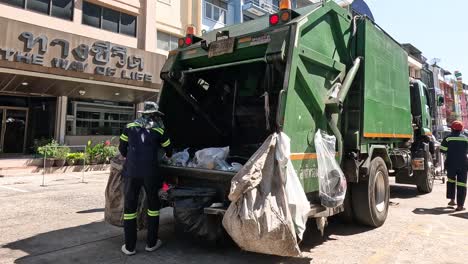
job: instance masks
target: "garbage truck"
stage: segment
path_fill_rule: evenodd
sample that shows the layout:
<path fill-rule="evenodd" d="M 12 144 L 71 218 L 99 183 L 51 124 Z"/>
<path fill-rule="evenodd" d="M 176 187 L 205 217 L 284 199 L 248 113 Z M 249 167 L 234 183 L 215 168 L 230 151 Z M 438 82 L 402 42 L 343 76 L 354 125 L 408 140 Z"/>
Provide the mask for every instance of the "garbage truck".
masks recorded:
<path fill-rule="evenodd" d="M 420 80 L 411 80 L 408 72 L 408 56 L 399 43 L 369 18 L 342 7 L 331 0 L 297 9 L 283 8 L 276 13 L 254 20 L 221 28 L 197 37 L 191 29 L 185 37 L 179 39 L 177 49 L 171 51 L 160 75 L 163 83 L 159 98 L 160 110 L 165 113 L 164 122 L 174 147 L 179 150 L 187 148 L 198 150 L 210 147 L 229 147 L 227 162 L 245 163 L 272 132 L 283 132 L 291 138 L 291 160 L 310 204 L 309 218 L 321 219 L 340 214 L 356 222 L 373 227 L 384 225 L 389 208 L 389 177 L 395 177 L 397 183 L 416 185 L 420 193 L 431 193 L 433 185 L 433 144 L 431 140 L 431 112 L 427 87 Z M 229 203 L 228 196 L 234 171 L 186 166 L 160 165 L 165 180 L 181 188 L 212 188 L 215 198 L 211 201 L 220 207 L 206 206 L 203 212 L 209 216 L 221 215 Z M 322 206 L 320 201 L 317 159 L 314 136 L 319 129 L 336 138 L 336 159 L 346 177 L 348 187 L 345 202 L 333 209 Z"/>

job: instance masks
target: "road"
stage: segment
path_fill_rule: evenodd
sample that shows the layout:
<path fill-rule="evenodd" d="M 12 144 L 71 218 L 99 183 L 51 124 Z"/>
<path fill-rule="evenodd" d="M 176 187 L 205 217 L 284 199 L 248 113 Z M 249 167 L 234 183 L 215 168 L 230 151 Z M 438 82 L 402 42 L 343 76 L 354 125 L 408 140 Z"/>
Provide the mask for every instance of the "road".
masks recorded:
<path fill-rule="evenodd" d="M 144 233 L 139 234 L 138 255 L 130 257 L 123 256 L 120 252 L 122 241 L 122 229 L 111 226 L 103 221 L 104 193 L 107 180 L 107 173 L 86 173 L 85 183 L 81 183 L 81 174 L 46 175 L 46 187 L 41 187 L 42 178 L 37 176 L 8 177 L 0 178 L 0 263 L 248 263 L 401 263 L 467 263 L 468 241 L 468 212 L 455 213 L 446 207 L 445 186 L 440 181 L 436 182 L 433 194 L 418 196 L 414 187 L 391 184 L 391 207 L 387 221 L 383 227 L 374 229 L 332 221 L 328 227 L 323 239 L 311 222 L 301 245 L 304 257 L 298 258 L 285 258 L 244 252 L 234 246 L 218 248 L 175 237 L 170 207 L 162 210 L 160 235 L 166 244 L 159 251 L 151 253 L 144 252 Z"/>

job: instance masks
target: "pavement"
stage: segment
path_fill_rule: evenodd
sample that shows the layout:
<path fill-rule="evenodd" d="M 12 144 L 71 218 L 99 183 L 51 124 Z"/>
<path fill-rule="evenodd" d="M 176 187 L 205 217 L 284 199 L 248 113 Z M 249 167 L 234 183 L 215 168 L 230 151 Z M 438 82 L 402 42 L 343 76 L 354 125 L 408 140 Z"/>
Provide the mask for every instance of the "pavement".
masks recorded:
<path fill-rule="evenodd" d="M 373 229 L 353 224 L 346 224 L 332 219 L 323 238 L 316 229 L 314 220 L 310 222 L 301 247 L 304 257 L 296 258 L 286 258 L 245 252 L 233 245 L 215 246 L 193 241 L 183 237 L 175 236 L 171 208 L 162 209 L 160 237 L 165 242 L 164 247 L 156 252 L 148 253 L 144 251 L 145 233 L 140 231 L 136 256 L 126 257 L 119 251 L 123 241 L 121 229 L 103 222 L 104 194 L 108 174 L 86 172 L 83 179 L 81 173 L 70 173 L 45 176 L 45 186 L 42 187 L 42 176 L 12 176 L 0 178 L 0 263 L 249 263 L 433 263 L 468 263 L 468 211 L 457 213 L 446 206 L 445 187 L 440 181 L 436 181 L 434 191 L 427 195 L 418 195 L 415 187 L 391 184 L 391 206 L 387 221 L 381 228 Z"/>

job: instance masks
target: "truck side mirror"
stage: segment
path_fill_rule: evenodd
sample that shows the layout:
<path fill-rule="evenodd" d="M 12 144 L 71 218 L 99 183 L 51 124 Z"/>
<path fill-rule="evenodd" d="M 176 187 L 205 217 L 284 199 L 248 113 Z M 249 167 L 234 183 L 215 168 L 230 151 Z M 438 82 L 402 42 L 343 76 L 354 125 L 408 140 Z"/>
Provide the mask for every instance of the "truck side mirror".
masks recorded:
<path fill-rule="evenodd" d="M 445 101 L 443 96 L 438 96 L 438 99 L 437 106 L 443 106 L 444 105 L 444 101 Z"/>

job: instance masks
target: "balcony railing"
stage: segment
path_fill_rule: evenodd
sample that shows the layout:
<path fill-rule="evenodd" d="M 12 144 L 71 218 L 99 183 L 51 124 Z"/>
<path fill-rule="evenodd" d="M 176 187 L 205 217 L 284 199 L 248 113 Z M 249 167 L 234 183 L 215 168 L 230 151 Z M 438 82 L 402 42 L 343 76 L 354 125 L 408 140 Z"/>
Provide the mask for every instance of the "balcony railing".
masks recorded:
<path fill-rule="evenodd" d="M 267 14 L 271 14 L 277 12 L 280 8 L 271 1 L 265 0 L 245 0 L 244 3 L 243 10 L 249 12 L 254 15 L 257 16 L 262 16 Z"/>

